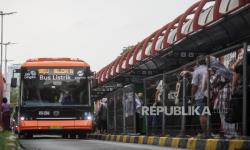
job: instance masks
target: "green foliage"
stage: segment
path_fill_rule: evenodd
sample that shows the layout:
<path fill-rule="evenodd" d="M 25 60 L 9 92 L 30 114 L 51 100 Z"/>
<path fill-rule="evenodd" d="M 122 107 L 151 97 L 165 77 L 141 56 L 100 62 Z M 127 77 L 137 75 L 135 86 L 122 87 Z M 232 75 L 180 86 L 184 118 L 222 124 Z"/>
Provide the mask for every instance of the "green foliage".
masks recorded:
<path fill-rule="evenodd" d="M 19 95 L 19 91 L 18 88 L 12 88 L 11 90 L 10 97 L 11 107 L 17 106 L 18 104 Z"/>
<path fill-rule="evenodd" d="M 0 132 L 0 149 L 3 150 L 21 150 L 20 146 L 18 146 L 18 140 L 15 136 L 14 134 L 9 131 L 3 131 L 5 132 Z"/>
<path fill-rule="evenodd" d="M 134 45 L 130 45 L 130 46 L 123 47 L 121 55 L 134 47 Z"/>

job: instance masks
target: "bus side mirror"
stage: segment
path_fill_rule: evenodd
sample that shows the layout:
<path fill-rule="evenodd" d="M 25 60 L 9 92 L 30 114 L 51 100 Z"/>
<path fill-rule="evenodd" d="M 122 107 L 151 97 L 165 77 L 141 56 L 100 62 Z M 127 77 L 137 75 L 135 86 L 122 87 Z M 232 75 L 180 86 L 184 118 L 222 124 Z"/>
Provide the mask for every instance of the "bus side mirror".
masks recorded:
<path fill-rule="evenodd" d="M 11 87 L 13 88 L 17 87 L 17 78 L 11 78 Z"/>

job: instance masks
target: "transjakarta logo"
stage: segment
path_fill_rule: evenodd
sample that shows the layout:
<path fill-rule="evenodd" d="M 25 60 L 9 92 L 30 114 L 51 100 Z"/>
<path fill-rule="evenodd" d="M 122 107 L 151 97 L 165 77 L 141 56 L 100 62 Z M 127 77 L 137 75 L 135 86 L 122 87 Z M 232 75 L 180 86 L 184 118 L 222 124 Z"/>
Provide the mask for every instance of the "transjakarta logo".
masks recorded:
<path fill-rule="evenodd" d="M 80 69 L 77 73 L 78 76 L 82 77 L 84 74 L 85 73 L 81 70 Z"/>
<path fill-rule="evenodd" d="M 27 71 L 24 75 L 24 79 L 35 79 L 36 77 L 36 72 L 32 70 L 31 71 Z"/>
<path fill-rule="evenodd" d="M 186 116 L 190 116 L 199 115 L 197 116 L 204 115 L 211 115 L 211 112 L 208 106 L 204 106 L 203 110 L 201 111 L 199 111 L 200 107 L 198 106 L 189 106 L 185 108 L 184 106 L 169 106 L 171 107 L 163 106 L 149 106 L 151 107 L 146 106 L 142 106 L 142 115 L 151 116 L 157 116 L 163 113 L 164 114 L 167 116 L 179 116 L 183 115 Z"/>

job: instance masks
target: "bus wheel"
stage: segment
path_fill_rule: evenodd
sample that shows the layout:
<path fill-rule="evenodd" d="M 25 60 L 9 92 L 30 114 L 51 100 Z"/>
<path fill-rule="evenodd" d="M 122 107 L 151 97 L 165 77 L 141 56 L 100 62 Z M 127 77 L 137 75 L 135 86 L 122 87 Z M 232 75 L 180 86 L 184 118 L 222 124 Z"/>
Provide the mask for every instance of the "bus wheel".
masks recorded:
<path fill-rule="evenodd" d="M 81 133 L 79 134 L 78 135 L 79 139 L 86 139 L 87 135 L 86 137 L 86 133 Z"/>

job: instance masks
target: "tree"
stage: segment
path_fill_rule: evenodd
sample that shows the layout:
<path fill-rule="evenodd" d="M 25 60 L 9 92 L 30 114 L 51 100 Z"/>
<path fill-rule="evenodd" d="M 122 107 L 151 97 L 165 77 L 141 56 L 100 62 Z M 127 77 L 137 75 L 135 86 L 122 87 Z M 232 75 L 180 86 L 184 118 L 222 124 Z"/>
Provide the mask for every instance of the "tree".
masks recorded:
<path fill-rule="evenodd" d="M 19 93 L 18 88 L 12 88 L 11 90 L 10 97 L 11 107 L 17 106 L 18 105 L 18 101 Z"/>

